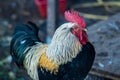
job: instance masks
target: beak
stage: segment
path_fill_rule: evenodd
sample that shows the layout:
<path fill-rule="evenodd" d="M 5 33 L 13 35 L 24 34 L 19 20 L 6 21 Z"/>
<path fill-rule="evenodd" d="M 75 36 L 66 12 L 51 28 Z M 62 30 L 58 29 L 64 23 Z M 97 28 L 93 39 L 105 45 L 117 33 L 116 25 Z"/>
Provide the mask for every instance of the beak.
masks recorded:
<path fill-rule="evenodd" d="M 86 32 L 87 32 L 87 29 L 85 28 L 81 29 Z"/>

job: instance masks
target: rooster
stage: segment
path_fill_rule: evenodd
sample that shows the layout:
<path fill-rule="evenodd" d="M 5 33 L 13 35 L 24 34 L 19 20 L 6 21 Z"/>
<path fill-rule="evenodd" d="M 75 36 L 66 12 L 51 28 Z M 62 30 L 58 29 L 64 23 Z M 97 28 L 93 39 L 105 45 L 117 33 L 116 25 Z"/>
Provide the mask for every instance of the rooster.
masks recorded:
<path fill-rule="evenodd" d="M 92 66 L 94 59 L 95 55 L 95 51 L 93 45 L 89 42 L 87 33 L 86 26 L 84 19 L 82 16 L 80 16 L 79 12 L 75 11 L 66 11 L 65 14 L 65 18 L 68 22 L 63 24 L 59 27 L 57 29 L 54 34 L 50 44 L 44 43 L 38 39 L 38 29 L 34 23 L 30 22 L 29 22 L 26 24 L 21 24 L 16 26 L 13 38 L 11 42 L 11 47 L 10 45 L 11 50 L 11 54 L 13 58 L 13 59 L 19 67 L 21 67 L 25 69 L 30 77 L 34 80 L 84 80 Z"/>

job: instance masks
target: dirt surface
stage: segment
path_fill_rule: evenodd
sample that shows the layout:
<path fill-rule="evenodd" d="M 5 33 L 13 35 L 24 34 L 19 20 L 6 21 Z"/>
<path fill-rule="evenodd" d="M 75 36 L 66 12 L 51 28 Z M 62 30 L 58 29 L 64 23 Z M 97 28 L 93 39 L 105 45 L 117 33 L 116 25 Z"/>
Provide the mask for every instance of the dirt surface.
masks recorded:
<path fill-rule="evenodd" d="M 28 21 L 29 20 L 34 22 L 38 24 L 41 20 L 40 15 L 37 9 L 37 7 L 34 2 L 34 0 L 28 1 L 27 3 L 27 0 L 8 0 L 6 1 L 0 0 L 0 80 L 31 80 L 28 76 L 24 70 L 18 68 L 13 62 L 10 56 L 10 52 L 9 48 L 10 42 L 12 38 L 12 35 L 14 30 L 14 26 L 19 23 L 24 23 Z"/>
<path fill-rule="evenodd" d="M 25 0 L 5 0 L 7 1 L 0 0 L 0 80 L 31 80 L 27 74 L 26 74 L 25 70 L 20 69 L 13 63 L 11 58 L 10 55 L 10 49 L 9 51 L 10 42 L 12 38 L 12 34 L 14 30 L 15 25 L 19 23 L 24 23 L 28 21 L 29 20 L 34 22 L 38 25 L 40 25 L 43 20 L 40 16 L 40 14 L 38 10 L 36 4 L 35 6 L 34 0 L 29 0 L 31 1 Z M 98 53 L 97 55 L 101 57 L 96 58 L 96 60 L 98 59 L 100 61 L 95 63 L 96 67 L 100 68 L 99 67 L 99 65 L 105 66 L 105 64 L 109 65 L 109 60 L 110 61 L 111 61 L 111 58 L 108 57 L 108 55 L 112 56 L 110 57 L 116 56 L 116 61 L 120 61 L 118 60 L 117 60 L 119 56 L 118 55 L 119 51 L 115 53 L 113 53 L 112 52 L 119 50 L 119 48 L 118 48 L 120 45 L 116 43 L 112 42 L 112 38 L 111 38 L 113 34 L 112 35 L 110 31 L 107 32 L 109 33 L 97 33 L 100 35 L 104 36 L 105 39 L 107 34 L 109 39 L 111 42 L 110 46 L 111 45 L 115 44 L 117 47 L 112 51 L 111 52 L 112 54 L 108 54 L 110 53 L 106 51 L 106 49 L 108 50 L 109 49 L 110 51 L 113 46 L 111 46 L 111 47 L 107 49 L 108 46 L 110 45 L 107 45 L 107 47 L 103 46 L 105 47 L 104 53 L 101 53 L 102 46 L 104 45 L 102 42 L 105 40 L 103 39 L 100 40 L 104 40 L 100 42 L 102 43 L 96 44 L 93 45 L 97 46 L 96 45 L 98 46 Z M 97 14 L 107 15 L 110 16 L 120 11 L 114 12 L 103 12 L 99 13 L 99 10 L 105 9 L 102 7 L 98 7 L 100 8 L 91 8 L 84 9 L 78 8 L 77 10 L 84 12 L 91 12 L 96 13 L 96 11 L 97 9 Z M 95 77 L 92 75 L 88 76 L 87 80 L 107 80 L 99 77 Z M 96 20 L 88 19 L 86 18 L 87 25 L 90 25 L 98 21 L 100 20 Z M 98 35 L 97 34 L 93 34 L 96 29 L 97 28 L 93 29 L 92 34 L 95 35 L 95 36 L 90 37 L 93 38 L 97 41 L 96 42 L 92 42 L 95 43 L 100 39 L 96 37 L 94 37 Z M 119 37 L 119 32 L 116 32 L 115 30 L 116 37 Z M 112 59 L 112 62 L 112 63 L 110 62 L 110 66 L 111 64 L 115 64 L 116 65 L 118 63 L 114 63 Z M 103 63 L 104 59 L 108 59 L 106 63 Z M 119 38 L 114 39 L 117 41 Z M 104 57 L 102 60 L 101 56 Z M 102 31 L 106 30 L 104 29 L 104 27 Z M 119 22 L 116 23 L 119 25 Z M 108 41 L 106 40 L 104 41 L 106 42 Z M 93 10 L 94 9 L 95 9 L 95 11 Z M 102 69 L 104 70 L 103 67 Z M 116 70 L 117 72 L 117 67 Z M 92 27 L 91 25 L 90 27 Z M 111 35 L 108 35 L 109 34 Z"/>
<path fill-rule="evenodd" d="M 88 28 L 88 32 L 90 41 L 94 44 L 96 51 L 97 55 L 96 53 L 96 58 L 93 68 L 107 72 L 114 76 L 114 75 L 118 75 L 120 80 L 120 58 L 119 60 L 120 56 L 120 48 L 119 50 L 120 46 L 120 13 L 112 17 L 107 20 L 99 22 L 93 25 Z"/>

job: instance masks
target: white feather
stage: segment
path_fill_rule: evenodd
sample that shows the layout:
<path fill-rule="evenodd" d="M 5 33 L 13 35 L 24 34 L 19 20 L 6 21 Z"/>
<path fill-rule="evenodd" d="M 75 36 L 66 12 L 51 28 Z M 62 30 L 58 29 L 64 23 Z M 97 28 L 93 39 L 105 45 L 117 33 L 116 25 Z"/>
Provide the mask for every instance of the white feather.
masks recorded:
<path fill-rule="evenodd" d="M 26 56 L 25 55 L 24 63 L 23 61 L 24 65 L 25 69 L 26 67 L 27 72 L 33 80 L 39 80 L 38 75 L 37 67 L 39 63 L 39 59 L 43 52 L 43 51 L 46 46 L 38 42 L 37 43 L 37 44 L 31 47 Z"/>
<path fill-rule="evenodd" d="M 79 41 L 77 37 L 70 32 L 70 28 L 72 28 L 78 25 L 75 23 L 66 23 L 62 25 L 61 25 L 56 31 L 53 37 L 51 44 L 50 43 L 46 52 L 47 55 L 50 60 L 55 62 L 60 65 L 60 64 L 64 64 L 68 62 L 69 61 L 70 61 L 77 56 L 78 52 L 80 51 L 82 46 Z"/>
<path fill-rule="evenodd" d="M 44 52 L 44 49 L 47 48 L 46 54 L 48 58 L 52 61 L 56 62 L 58 65 L 67 63 L 68 61 L 72 61 L 72 59 L 76 57 L 79 51 L 81 51 L 81 48 L 82 46 L 79 41 L 77 37 L 73 35 L 70 31 L 70 28 L 74 27 L 78 24 L 72 23 L 66 23 L 62 25 L 56 30 L 56 31 L 53 37 L 51 44 L 48 45 L 37 42 L 36 42 L 37 44 L 33 46 L 26 49 L 25 51 L 28 51 L 26 50 L 30 49 L 26 55 L 23 64 L 24 62 L 24 67 L 25 67 L 28 73 L 33 80 L 39 80 L 38 75 L 37 67 L 39 63 L 39 60 L 41 56 Z"/>

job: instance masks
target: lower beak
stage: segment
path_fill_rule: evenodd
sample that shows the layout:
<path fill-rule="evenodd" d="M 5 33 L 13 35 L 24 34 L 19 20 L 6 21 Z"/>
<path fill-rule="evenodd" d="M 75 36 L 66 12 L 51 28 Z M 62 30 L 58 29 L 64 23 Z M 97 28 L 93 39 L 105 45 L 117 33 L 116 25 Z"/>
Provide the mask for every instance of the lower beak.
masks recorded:
<path fill-rule="evenodd" d="M 85 28 L 81 29 L 86 32 L 87 32 L 87 29 Z"/>

